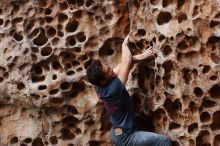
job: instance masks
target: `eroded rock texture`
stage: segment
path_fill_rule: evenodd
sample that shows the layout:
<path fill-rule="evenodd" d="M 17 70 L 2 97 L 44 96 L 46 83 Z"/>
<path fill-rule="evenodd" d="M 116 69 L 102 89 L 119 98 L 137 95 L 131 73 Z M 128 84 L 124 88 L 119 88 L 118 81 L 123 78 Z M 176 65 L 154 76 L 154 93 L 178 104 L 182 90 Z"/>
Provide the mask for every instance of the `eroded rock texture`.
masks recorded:
<path fill-rule="evenodd" d="M 48 145 L 71 146 L 106 146 L 111 145 L 109 134 L 110 125 L 108 121 L 108 115 L 97 98 L 93 87 L 85 80 L 85 70 L 91 60 L 99 58 L 113 67 L 120 61 L 121 51 L 121 44 L 125 36 L 130 32 L 130 47 L 133 54 L 138 54 L 153 45 L 157 53 L 157 59 L 147 60 L 134 66 L 127 87 L 133 98 L 139 124 L 141 129 L 162 133 L 171 137 L 175 145 L 186 146 L 220 146 L 220 140 L 220 16 L 220 0 L 132 0 L 128 1 L 124 0 L 15 0 L 8 1 L 2 0 L 0 4 L 0 95 L 0 145 L 39 146 Z"/>

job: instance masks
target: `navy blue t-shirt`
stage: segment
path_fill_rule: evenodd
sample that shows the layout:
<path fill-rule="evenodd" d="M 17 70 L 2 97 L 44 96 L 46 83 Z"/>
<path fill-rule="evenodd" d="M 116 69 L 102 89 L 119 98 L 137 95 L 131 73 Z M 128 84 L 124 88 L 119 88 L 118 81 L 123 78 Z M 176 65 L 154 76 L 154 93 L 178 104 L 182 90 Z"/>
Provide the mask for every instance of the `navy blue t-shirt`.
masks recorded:
<path fill-rule="evenodd" d="M 118 127 L 124 129 L 133 129 L 133 130 L 137 128 L 135 122 L 134 115 L 134 111 L 133 104 L 131 98 L 124 85 L 120 80 L 118 77 L 115 77 L 109 84 L 104 87 L 98 87 L 96 88 L 96 92 L 98 96 L 102 101 L 105 107 L 109 113 L 110 115 L 110 120 L 113 126 Z"/>

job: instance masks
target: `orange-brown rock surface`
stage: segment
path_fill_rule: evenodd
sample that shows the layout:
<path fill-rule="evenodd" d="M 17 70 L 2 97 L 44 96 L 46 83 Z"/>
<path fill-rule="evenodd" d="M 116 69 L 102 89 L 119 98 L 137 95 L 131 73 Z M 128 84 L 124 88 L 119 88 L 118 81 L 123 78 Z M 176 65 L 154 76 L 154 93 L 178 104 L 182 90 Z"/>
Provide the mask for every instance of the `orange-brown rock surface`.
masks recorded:
<path fill-rule="evenodd" d="M 135 106 L 137 119 L 141 129 L 160 133 L 171 137 L 175 145 L 184 146 L 220 146 L 220 140 L 220 4 L 220 0 L 98 0 L 0 0 L 0 9 L 0 146 L 44 146 L 48 145 L 67 146 L 106 146 L 111 145 L 109 134 L 110 125 L 108 119 L 108 115 L 97 98 L 93 86 L 86 81 L 85 74 L 86 68 L 92 59 L 98 58 L 107 63 L 112 67 L 120 61 L 121 45 L 125 36 L 130 32 L 130 47 L 133 54 L 137 54 L 152 46 L 156 49 L 157 57 L 135 65 L 129 77 L 129 81 L 126 86 L 132 96 Z"/>

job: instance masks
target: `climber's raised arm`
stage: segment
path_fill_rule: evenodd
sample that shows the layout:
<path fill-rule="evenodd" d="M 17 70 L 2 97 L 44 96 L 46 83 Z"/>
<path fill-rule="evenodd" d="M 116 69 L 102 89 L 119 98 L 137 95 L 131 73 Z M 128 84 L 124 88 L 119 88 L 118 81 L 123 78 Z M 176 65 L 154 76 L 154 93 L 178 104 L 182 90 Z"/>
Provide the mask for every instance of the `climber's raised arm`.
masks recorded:
<path fill-rule="evenodd" d="M 132 55 L 128 47 L 128 41 L 129 35 L 127 35 L 127 36 L 123 42 L 122 45 L 122 50 L 121 63 L 112 70 L 115 71 L 117 73 L 118 77 L 124 85 L 125 84 L 126 84 L 128 77 L 131 67 L 132 63 Z"/>
<path fill-rule="evenodd" d="M 150 58 L 154 56 L 155 52 L 152 48 L 152 47 L 148 49 L 144 52 L 140 54 L 132 56 L 132 55 L 129 48 L 128 47 L 128 40 L 129 34 L 125 39 L 122 45 L 122 52 L 121 61 L 113 70 L 118 76 L 121 81 L 121 82 L 125 84 L 127 81 L 130 70 L 132 67 L 132 63 L 135 62 L 140 61 L 145 59 Z"/>

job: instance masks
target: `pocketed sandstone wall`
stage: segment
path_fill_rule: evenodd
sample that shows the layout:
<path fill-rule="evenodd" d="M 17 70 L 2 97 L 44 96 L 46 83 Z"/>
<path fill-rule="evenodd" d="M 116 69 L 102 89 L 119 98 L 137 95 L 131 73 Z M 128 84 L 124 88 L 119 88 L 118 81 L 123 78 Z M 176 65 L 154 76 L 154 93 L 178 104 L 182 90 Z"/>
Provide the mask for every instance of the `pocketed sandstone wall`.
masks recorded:
<path fill-rule="evenodd" d="M 156 59 L 147 60 L 135 65 L 129 77 L 127 88 L 133 98 L 138 123 L 143 130 L 158 132 L 171 137 L 175 145 L 188 146 L 212 145 L 216 146 L 220 145 L 220 100 L 220 78 L 220 2 L 216 0 L 135 0 L 131 1 L 121 0 L 48 0 L 33 1 L 25 0 L 13 0 L 9 1 L 3 0 L 0 4 L 0 91 L 0 145 L 17 145 L 21 146 L 30 145 L 36 146 L 47 145 L 72 146 L 96 146 L 100 145 L 105 146 L 110 145 L 109 133 L 110 125 L 108 121 L 108 115 L 97 98 L 93 87 L 85 80 L 85 70 L 91 60 L 99 58 L 113 67 L 120 61 L 121 51 L 121 44 L 125 36 L 130 32 L 130 41 L 129 45 L 133 54 L 137 54 L 152 46 L 156 49 L 157 55 Z"/>

